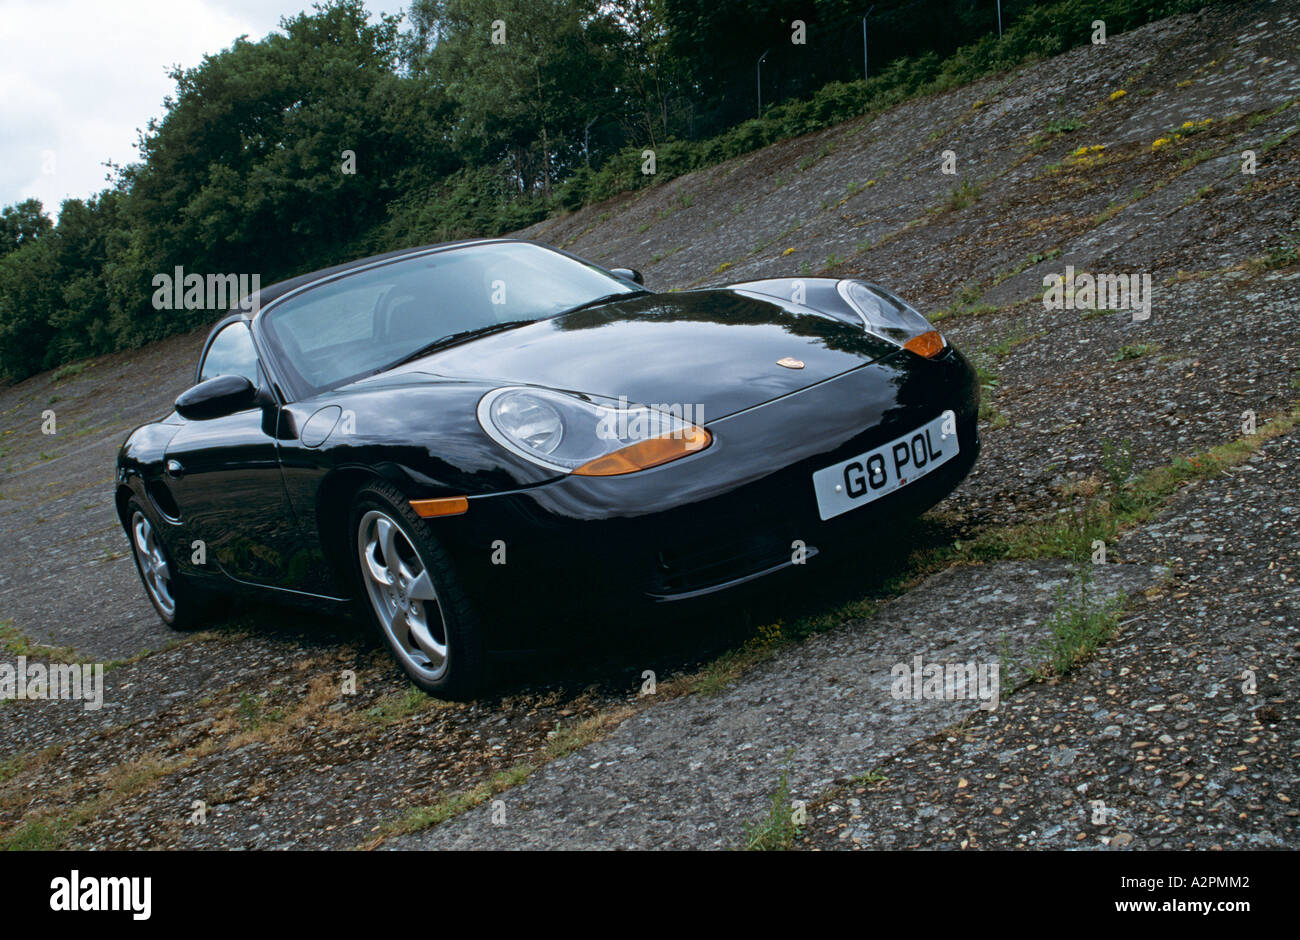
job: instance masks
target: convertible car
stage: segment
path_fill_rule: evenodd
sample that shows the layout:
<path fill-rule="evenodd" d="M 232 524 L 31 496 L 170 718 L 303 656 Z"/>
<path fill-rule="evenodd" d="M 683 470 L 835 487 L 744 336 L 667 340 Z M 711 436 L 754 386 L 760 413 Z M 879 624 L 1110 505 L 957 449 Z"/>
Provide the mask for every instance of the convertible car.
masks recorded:
<path fill-rule="evenodd" d="M 204 621 L 222 595 L 244 591 L 359 614 L 372 621 L 413 683 L 439 697 L 471 697 L 482 687 L 490 650 L 545 646 L 547 626 L 575 616 L 615 625 L 627 611 L 692 603 L 762 578 L 794 578 L 821 553 L 888 544 L 895 519 L 921 513 L 953 490 L 977 459 L 978 384 L 970 364 L 916 310 L 885 288 L 861 279 L 777 278 L 691 291 L 652 293 L 635 270 L 602 268 L 535 242 L 492 238 L 411 249 L 349 263 L 273 285 L 215 325 L 199 357 L 194 385 L 176 399 L 174 412 L 129 434 L 117 459 L 116 506 L 149 599 L 165 623 L 183 629 Z"/>

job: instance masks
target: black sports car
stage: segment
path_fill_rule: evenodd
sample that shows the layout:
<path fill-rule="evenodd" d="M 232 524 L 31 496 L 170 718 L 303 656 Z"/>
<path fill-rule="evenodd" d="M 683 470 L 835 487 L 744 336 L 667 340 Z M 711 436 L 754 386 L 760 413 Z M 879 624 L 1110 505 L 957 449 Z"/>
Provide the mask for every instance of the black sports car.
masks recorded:
<path fill-rule="evenodd" d="M 250 590 L 317 606 L 360 607 L 377 626 L 409 677 L 425 691 L 448 697 L 472 696 L 483 680 L 486 650 L 539 645 L 538 624 L 558 613 L 608 619 L 631 604 L 669 605 L 711 595 L 807 562 L 831 546 L 889 539 L 889 518 L 920 513 L 952 491 L 977 458 L 978 383 L 969 364 L 918 312 L 887 290 L 859 279 L 770 279 L 684 292 L 651 293 L 634 270 L 601 268 L 566 253 L 522 240 L 495 238 L 400 251 L 309 274 L 261 290 L 249 307 L 219 321 L 202 349 L 194 386 L 177 398 L 174 413 L 130 433 L 118 456 L 116 502 L 147 594 L 163 620 L 178 628 L 199 623 L 219 594 Z"/>

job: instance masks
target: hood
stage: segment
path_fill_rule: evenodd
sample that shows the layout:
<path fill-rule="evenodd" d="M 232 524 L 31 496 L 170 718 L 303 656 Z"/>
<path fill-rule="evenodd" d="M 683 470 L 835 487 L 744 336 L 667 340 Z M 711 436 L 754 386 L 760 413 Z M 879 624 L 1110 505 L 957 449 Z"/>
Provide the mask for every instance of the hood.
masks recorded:
<path fill-rule="evenodd" d="M 858 324 L 769 297 L 758 297 L 733 288 L 637 295 L 440 350 L 389 372 L 387 378 L 410 372 L 498 385 L 536 385 L 643 404 L 698 405 L 710 421 L 807 387 L 876 360 L 898 348 L 867 333 Z M 798 360 L 802 368 L 784 368 L 777 360 Z"/>

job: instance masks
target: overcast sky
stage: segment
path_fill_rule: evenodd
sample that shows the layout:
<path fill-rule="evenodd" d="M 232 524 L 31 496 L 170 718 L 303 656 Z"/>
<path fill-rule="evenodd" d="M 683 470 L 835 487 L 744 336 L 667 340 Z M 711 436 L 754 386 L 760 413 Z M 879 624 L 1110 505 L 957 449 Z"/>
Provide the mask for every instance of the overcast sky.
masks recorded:
<path fill-rule="evenodd" d="M 106 161 L 124 164 L 136 160 L 137 131 L 162 112 L 161 100 L 175 89 L 165 73 L 176 63 L 188 68 L 231 44 L 241 34 L 257 40 L 276 28 L 281 17 L 309 9 L 311 0 L 0 0 L 0 207 L 36 196 L 54 216 L 64 198 L 89 196 L 106 187 Z M 399 12 L 407 0 L 366 0 L 373 17 L 381 12 Z"/>

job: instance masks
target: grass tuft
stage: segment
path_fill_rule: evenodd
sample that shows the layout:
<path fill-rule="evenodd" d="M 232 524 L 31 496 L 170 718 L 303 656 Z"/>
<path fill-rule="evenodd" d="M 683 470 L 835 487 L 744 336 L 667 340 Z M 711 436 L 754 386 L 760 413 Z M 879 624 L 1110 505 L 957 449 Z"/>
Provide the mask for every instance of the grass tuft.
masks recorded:
<path fill-rule="evenodd" d="M 746 823 L 744 849 L 748 851 L 779 851 L 789 849 L 801 831 L 795 820 L 795 811 L 790 797 L 789 776 L 789 764 L 793 754 L 792 750 L 787 753 L 776 791 L 771 797 L 766 815 L 754 822 Z"/>

